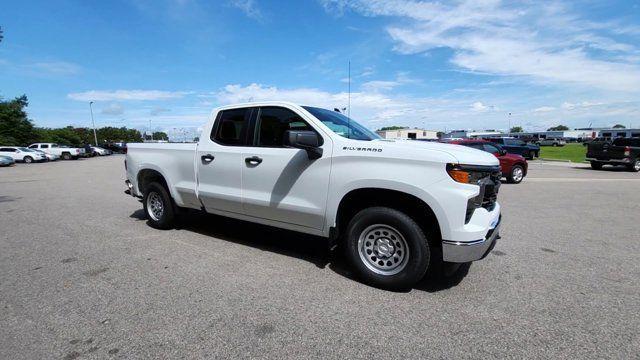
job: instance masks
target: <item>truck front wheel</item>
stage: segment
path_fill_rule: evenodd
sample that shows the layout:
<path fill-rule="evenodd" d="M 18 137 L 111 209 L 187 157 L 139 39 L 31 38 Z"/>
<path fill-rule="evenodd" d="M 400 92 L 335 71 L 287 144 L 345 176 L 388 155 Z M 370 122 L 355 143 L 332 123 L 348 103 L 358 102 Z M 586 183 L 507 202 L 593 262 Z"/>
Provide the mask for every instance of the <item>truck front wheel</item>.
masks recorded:
<path fill-rule="evenodd" d="M 148 185 L 143 198 L 143 205 L 146 216 L 147 216 L 149 225 L 158 229 L 169 229 L 173 227 L 175 219 L 175 215 L 173 205 L 171 198 L 164 187 L 160 183 L 153 182 Z"/>
<path fill-rule="evenodd" d="M 428 242 L 421 228 L 412 218 L 397 210 L 385 207 L 371 207 L 360 211 L 350 220 L 346 234 L 346 255 L 355 270 L 363 281 L 374 286 L 386 289 L 395 290 L 406 289 L 411 287 L 423 278 L 429 266 L 430 258 L 430 251 Z"/>
<path fill-rule="evenodd" d="M 593 161 L 591 161 L 590 164 L 592 169 L 597 170 L 601 170 L 603 165 L 601 162 Z"/>

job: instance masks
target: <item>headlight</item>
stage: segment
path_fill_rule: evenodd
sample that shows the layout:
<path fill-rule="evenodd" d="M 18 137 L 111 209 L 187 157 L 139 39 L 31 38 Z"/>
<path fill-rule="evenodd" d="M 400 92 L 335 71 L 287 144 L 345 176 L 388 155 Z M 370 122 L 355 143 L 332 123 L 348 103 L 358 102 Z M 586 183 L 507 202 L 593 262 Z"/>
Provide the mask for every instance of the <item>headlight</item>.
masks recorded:
<path fill-rule="evenodd" d="M 490 175 L 494 171 L 494 167 L 480 166 L 469 165 L 453 164 L 447 164 L 447 172 L 452 179 L 457 182 L 462 183 L 476 185 L 484 178 Z"/>

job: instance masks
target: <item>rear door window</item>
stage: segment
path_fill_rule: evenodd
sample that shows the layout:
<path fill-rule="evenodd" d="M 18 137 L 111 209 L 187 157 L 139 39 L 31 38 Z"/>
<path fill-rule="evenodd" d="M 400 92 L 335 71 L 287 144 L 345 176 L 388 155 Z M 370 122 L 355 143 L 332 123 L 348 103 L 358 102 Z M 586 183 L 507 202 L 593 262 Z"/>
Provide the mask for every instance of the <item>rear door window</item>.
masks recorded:
<path fill-rule="evenodd" d="M 220 115 L 212 132 L 211 139 L 215 142 L 223 145 L 232 146 L 247 146 L 247 134 L 252 108 L 242 108 L 240 109 L 223 110 Z"/>
<path fill-rule="evenodd" d="M 640 147 L 640 138 L 618 138 L 613 141 L 613 145 L 618 146 L 625 146 Z"/>

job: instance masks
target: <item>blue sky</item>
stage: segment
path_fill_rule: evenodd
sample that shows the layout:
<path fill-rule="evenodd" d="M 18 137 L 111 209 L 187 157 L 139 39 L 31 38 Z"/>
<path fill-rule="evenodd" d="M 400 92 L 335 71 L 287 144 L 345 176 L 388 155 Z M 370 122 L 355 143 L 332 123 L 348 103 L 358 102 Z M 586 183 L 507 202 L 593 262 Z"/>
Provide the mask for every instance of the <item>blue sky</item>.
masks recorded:
<path fill-rule="evenodd" d="M 4 38 L 0 45 L 0 96 L 7 99 L 26 93 L 30 99 L 29 114 L 38 126 L 90 125 L 88 101 L 93 100 L 96 125 L 128 126 L 146 130 L 151 120 L 152 128 L 175 132 L 179 127 L 194 131 L 205 122 L 213 106 L 242 101 L 286 100 L 331 108 L 347 106 L 347 61 L 352 60 L 352 116 L 372 129 L 394 124 L 435 129 L 506 128 L 511 114 L 511 123 L 536 131 L 561 123 L 575 127 L 612 125 L 618 123 L 640 127 L 640 1 L 531 2 L 495 1 L 418 2 L 401 0 L 354 1 L 340 0 L 296 1 L 236 0 L 207 1 L 187 0 L 130 1 L 42 1 L 6 2 L 0 15 Z"/>

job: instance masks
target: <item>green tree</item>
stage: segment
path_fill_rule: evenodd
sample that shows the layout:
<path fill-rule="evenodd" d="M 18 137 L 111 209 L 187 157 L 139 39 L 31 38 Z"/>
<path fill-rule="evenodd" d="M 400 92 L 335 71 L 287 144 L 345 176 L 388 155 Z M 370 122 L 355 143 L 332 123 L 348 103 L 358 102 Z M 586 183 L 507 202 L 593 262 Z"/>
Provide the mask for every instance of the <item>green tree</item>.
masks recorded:
<path fill-rule="evenodd" d="M 520 133 L 524 132 L 523 128 L 520 126 L 515 126 L 510 129 L 511 134 L 512 133 Z"/>
<path fill-rule="evenodd" d="M 168 135 L 164 132 L 153 132 L 153 136 L 152 134 L 154 140 L 162 140 L 167 141 L 169 140 Z"/>
<path fill-rule="evenodd" d="M 398 126 L 389 126 L 387 127 L 383 127 L 378 130 L 379 131 L 396 130 L 406 129 L 408 127 Z"/>
<path fill-rule="evenodd" d="M 28 117 L 25 109 L 28 105 L 28 100 L 25 94 L 10 101 L 4 101 L 0 99 L 0 144 L 5 145 L 27 145 L 38 140 L 38 135 L 34 127 L 32 122 Z"/>
<path fill-rule="evenodd" d="M 568 127 L 564 125 L 559 125 L 557 126 L 551 127 L 546 130 L 549 131 L 562 131 L 569 130 L 569 127 Z"/>
<path fill-rule="evenodd" d="M 623 125 L 621 124 L 617 124 L 612 127 L 615 129 L 625 129 L 627 128 Z"/>

